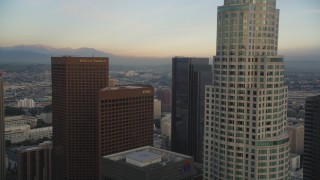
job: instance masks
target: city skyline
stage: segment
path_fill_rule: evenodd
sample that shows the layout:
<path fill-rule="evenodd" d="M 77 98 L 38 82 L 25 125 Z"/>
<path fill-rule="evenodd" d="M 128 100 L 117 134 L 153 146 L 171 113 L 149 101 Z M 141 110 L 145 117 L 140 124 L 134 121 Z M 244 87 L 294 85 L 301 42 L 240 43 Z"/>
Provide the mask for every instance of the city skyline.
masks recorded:
<path fill-rule="evenodd" d="M 215 53 L 217 6 L 223 5 L 223 0 L 206 0 L 199 2 L 194 2 L 190 0 L 177 0 L 166 2 L 140 0 L 132 2 L 128 1 L 124 3 L 115 0 L 90 2 L 80 1 L 53 1 L 49 0 L 41 1 L 32 0 L 27 2 L 4 1 L 0 3 L 0 19 L 3 24 L 0 36 L 0 46 L 11 46 L 23 44 L 44 44 L 59 48 L 66 48 L 91 47 L 108 52 L 121 55 L 165 57 L 178 55 L 191 56 L 205 56 L 212 57 Z M 285 0 L 280 0 L 277 5 L 281 9 L 279 47 L 279 53 L 285 55 L 290 54 L 294 55 L 305 54 L 307 59 L 315 59 L 319 53 L 320 41 L 317 31 L 320 26 L 316 16 L 320 13 L 320 3 L 316 0 L 304 1 L 294 0 L 289 2 Z"/>

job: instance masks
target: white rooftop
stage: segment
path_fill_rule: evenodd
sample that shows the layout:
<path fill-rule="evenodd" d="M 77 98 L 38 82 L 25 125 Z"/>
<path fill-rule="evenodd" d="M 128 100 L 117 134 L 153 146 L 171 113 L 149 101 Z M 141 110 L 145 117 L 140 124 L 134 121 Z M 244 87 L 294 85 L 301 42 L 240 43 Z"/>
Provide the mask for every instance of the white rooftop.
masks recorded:
<path fill-rule="evenodd" d="M 153 164 L 159 163 L 161 162 L 161 158 L 162 156 L 158 154 L 152 152 L 146 151 L 139 151 L 137 152 L 131 153 L 126 156 L 126 163 L 127 163 L 140 167 L 144 167 Z"/>
<path fill-rule="evenodd" d="M 133 160 L 142 162 L 155 159 L 160 158 L 161 158 L 161 156 L 157 154 L 151 152 L 145 151 L 141 151 L 139 152 L 134 153 L 127 155 L 126 159 L 127 158 L 129 158 Z"/>

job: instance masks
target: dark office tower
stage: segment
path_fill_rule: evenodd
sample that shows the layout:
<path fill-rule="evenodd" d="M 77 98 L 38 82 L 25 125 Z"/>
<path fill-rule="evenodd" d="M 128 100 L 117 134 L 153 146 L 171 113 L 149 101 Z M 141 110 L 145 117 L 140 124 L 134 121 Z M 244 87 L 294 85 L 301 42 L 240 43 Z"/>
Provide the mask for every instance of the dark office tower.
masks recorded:
<path fill-rule="evenodd" d="M 175 152 L 192 156 L 196 162 L 202 162 L 203 147 L 204 115 L 205 85 L 212 84 L 212 78 L 211 65 L 209 65 L 209 59 L 207 58 L 174 57 L 172 60 L 172 150 Z"/>
<path fill-rule="evenodd" d="M 4 84 L 3 75 L 1 71 L 0 73 L 0 179 L 5 179 L 5 171 L 6 173 L 5 166 L 5 139 L 4 135 L 5 131 L 4 114 L 4 102 L 3 104 L 4 98 L 3 100 L 4 92 Z"/>
<path fill-rule="evenodd" d="M 289 136 L 287 130 L 287 88 L 284 83 L 284 65 L 283 56 L 278 56 L 278 43 L 279 11 L 276 7 L 276 0 L 224 0 L 224 5 L 218 7 L 217 26 L 217 46 L 213 69 L 214 75 L 214 84 L 206 87 L 206 110 L 204 150 L 204 180 L 221 179 L 238 179 L 259 180 L 263 179 L 274 180 L 289 180 Z"/>
<path fill-rule="evenodd" d="M 99 92 L 99 116 L 100 152 L 100 156 L 108 155 L 144 146 L 153 146 L 153 114 L 154 88 L 151 86 L 117 86 L 115 87 L 106 87 Z"/>
<path fill-rule="evenodd" d="M 33 147 L 31 147 L 18 151 L 17 155 L 18 173 L 18 180 L 51 180 L 52 178 L 52 164 L 51 166 L 52 158 L 51 159 L 52 151 L 52 142 L 48 141 L 43 143 L 42 143 L 37 146 Z"/>
<path fill-rule="evenodd" d="M 157 99 L 161 100 L 161 112 L 171 112 L 171 90 L 168 88 L 161 88 L 156 91 L 156 95 Z"/>
<path fill-rule="evenodd" d="M 98 180 L 99 139 L 98 128 L 98 94 L 100 89 L 108 86 L 109 78 L 108 66 L 109 62 L 108 58 L 89 57 L 52 57 L 52 93 L 53 115 L 53 180 Z"/>
<path fill-rule="evenodd" d="M 316 96 L 307 98 L 306 102 L 305 113 L 305 124 L 304 147 L 303 168 L 303 179 L 306 180 L 314 180 L 319 179 L 320 175 L 320 95 Z"/>

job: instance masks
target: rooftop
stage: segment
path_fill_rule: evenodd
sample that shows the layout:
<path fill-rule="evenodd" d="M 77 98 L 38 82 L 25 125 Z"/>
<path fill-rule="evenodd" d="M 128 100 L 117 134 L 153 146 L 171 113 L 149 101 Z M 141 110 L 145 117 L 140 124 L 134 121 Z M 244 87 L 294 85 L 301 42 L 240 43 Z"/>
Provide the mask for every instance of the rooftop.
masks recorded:
<path fill-rule="evenodd" d="M 304 125 L 299 123 L 296 124 L 288 126 L 290 128 L 304 128 Z"/>
<path fill-rule="evenodd" d="M 101 91 L 109 90 L 113 90 L 128 89 L 137 89 L 149 87 L 150 86 L 144 86 L 132 85 L 128 85 L 126 86 L 121 86 L 107 87 L 103 88 Z"/>
<path fill-rule="evenodd" d="M 177 153 L 164 150 L 149 146 L 145 146 L 145 147 L 138 148 L 127 151 L 122 152 L 115 154 L 104 156 L 103 158 L 111 160 L 121 164 L 124 164 L 138 168 L 144 171 L 147 171 L 151 169 L 155 169 L 160 167 L 179 162 L 184 161 L 193 161 L 192 157 Z M 138 163 L 132 163 L 128 162 L 127 157 L 128 158 L 135 161 Z M 140 166 L 140 162 L 146 164 Z"/>
<path fill-rule="evenodd" d="M 126 158 L 128 158 L 138 161 L 142 162 L 145 161 L 156 159 L 161 157 L 160 155 L 147 151 L 139 151 L 141 152 L 137 152 L 127 155 Z"/>

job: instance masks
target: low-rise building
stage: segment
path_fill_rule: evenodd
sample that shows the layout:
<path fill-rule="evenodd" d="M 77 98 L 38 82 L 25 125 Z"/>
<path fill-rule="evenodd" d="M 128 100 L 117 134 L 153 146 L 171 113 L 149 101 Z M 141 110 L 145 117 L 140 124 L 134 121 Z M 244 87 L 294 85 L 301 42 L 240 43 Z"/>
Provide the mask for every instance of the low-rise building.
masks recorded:
<path fill-rule="evenodd" d="M 291 171 L 290 176 L 291 176 L 291 180 L 303 180 L 303 168 L 301 168 L 294 171 Z"/>
<path fill-rule="evenodd" d="M 35 108 L 35 101 L 32 99 L 24 98 L 23 100 L 19 100 L 18 103 L 18 107 L 27 108 Z"/>
<path fill-rule="evenodd" d="M 192 157 L 156 148 L 148 146 L 139 148 L 115 154 L 101 157 L 100 176 L 101 180 L 109 179 L 112 180 L 124 180 L 122 179 L 131 180 L 171 180 L 194 179 L 194 178 L 198 172 Z"/>
<path fill-rule="evenodd" d="M 161 117 L 161 101 L 157 99 L 154 99 L 154 119 L 159 119 L 160 121 Z"/>
<path fill-rule="evenodd" d="M 23 125 L 13 126 L 6 126 L 5 129 L 5 140 L 10 140 L 12 144 L 13 143 L 19 143 L 24 141 L 28 139 L 29 139 L 30 127 L 30 125 L 22 124 Z"/>
<path fill-rule="evenodd" d="M 167 114 L 165 114 L 161 119 L 160 125 L 161 129 L 161 135 L 169 137 L 169 141 L 171 141 L 171 113 Z"/>
<path fill-rule="evenodd" d="M 46 113 L 41 113 L 40 116 L 40 120 L 41 118 L 43 122 L 47 124 L 52 124 L 52 112 L 48 112 Z"/>
<path fill-rule="evenodd" d="M 37 118 L 32 116 L 12 116 L 10 117 L 5 117 L 5 126 L 12 126 L 27 125 L 25 124 L 30 125 L 31 129 L 32 128 L 36 127 L 37 123 Z"/>
<path fill-rule="evenodd" d="M 24 124 L 23 125 L 13 126 L 6 126 L 5 131 L 5 140 L 10 140 L 12 144 L 13 143 L 18 143 L 22 142 L 26 140 L 37 140 L 46 137 L 50 139 L 52 138 L 52 126 L 40 128 L 30 129 L 30 125 Z"/>
<path fill-rule="evenodd" d="M 290 154 L 290 169 L 293 171 L 300 168 L 301 166 L 301 164 L 300 155 L 296 154 Z"/>
<path fill-rule="evenodd" d="M 41 128 L 31 129 L 29 135 L 29 139 L 32 140 L 36 140 L 41 139 L 45 137 L 49 138 L 50 140 L 52 137 L 52 126 L 48 126 L 50 127 L 45 127 Z"/>

